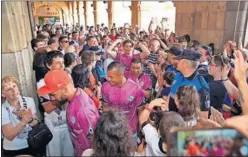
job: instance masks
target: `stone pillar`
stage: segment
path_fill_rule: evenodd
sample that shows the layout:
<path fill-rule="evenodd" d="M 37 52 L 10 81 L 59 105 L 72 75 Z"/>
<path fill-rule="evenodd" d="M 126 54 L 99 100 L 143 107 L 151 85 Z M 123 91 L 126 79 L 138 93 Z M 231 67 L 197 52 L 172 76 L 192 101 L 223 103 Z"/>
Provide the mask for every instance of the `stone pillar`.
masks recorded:
<path fill-rule="evenodd" d="M 247 44 L 248 38 L 247 40 L 248 32 L 247 28 L 248 16 L 248 2 L 246 1 L 228 1 L 226 6 L 225 21 L 224 38 L 224 42 L 228 40 L 231 40 L 238 41 L 239 39 L 240 38 L 243 45 L 246 44 Z"/>
<path fill-rule="evenodd" d="M 69 4 L 69 12 L 70 24 L 73 25 L 73 11 L 72 2 L 68 2 Z"/>
<path fill-rule="evenodd" d="M 30 42 L 32 37 L 31 36 L 30 19 L 28 13 L 28 8 L 27 2 L 10 2 L 6 1 L 2 3 L 2 31 L 2 46 L 2 77 L 7 76 L 14 76 L 19 81 L 20 85 L 20 90 L 22 95 L 32 97 L 37 101 L 36 92 L 36 84 L 32 68 L 33 55 L 33 51 L 32 51 Z"/>
<path fill-rule="evenodd" d="M 85 24 L 84 14 L 83 7 L 83 1 L 79 1 L 78 4 L 78 22 L 80 25 L 80 26 Z"/>
<path fill-rule="evenodd" d="M 78 12 L 77 5 L 77 1 L 73 1 L 73 23 L 75 26 L 77 22 L 78 24 Z"/>
<path fill-rule="evenodd" d="M 139 0 L 137 1 L 133 1 L 131 2 L 132 6 L 131 4 L 132 18 L 132 28 L 134 29 L 136 26 L 137 24 L 140 28 L 141 20 L 141 14 L 140 7 L 141 3 L 140 5 L 141 2 Z"/>
<path fill-rule="evenodd" d="M 64 11 L 63 10 L 62 8 L 63 21 L 63 24 L 65 24 L 69 21 L 67 21 L 67 17 Z"/>
<path fill-rule="evenodd" d="M 63 10 L 62 9 L 58 9 L 60 10 L 59 13 L 60 22 L 63 26 L 64 23 L 63 16 Z"/>
<path fill-rule="evenodd" d="M 85 26 L 89 25 L 89 20 L 88 16 L 89 12 L 89 6 L 90 8 L 89 3 L 88 1 L 84 1 L 84 8 L 85 22 Z"/>
<path fill-rule="evenodd" d="M 108 16 L 108 27 L 111 28 L 113 24 L 113 19 L 114 19 L 113 15 L 114 17 L 113 9 L 114 9 L 113 5 L 113 1 L 111 0 L 107 2 L 108 4 L 108 10 L 107 8 Z"/>
<path fill-rule="evenodd" d="M 93 2 L 93 6 L 94 12 L 93 10 L 94 18 L 94 25 L 97 26 L 95 25 L 99 24 L 99 19 L 98 6 L 98 2 L 99 1 L 95 0 Z"/>
<path fill-rule="evenodd" d="M 246 28 L 245 30 L 247 19 L 247 13 L 248 5 L 246 1 L 238 2 L 239 1 L 231 2 L 223 2 L 225 1 L 218 2 L 212 1 L 204 2 L 196 1 L 186 2 L 178 1 L 174 3 L 176 10 L 176 34 L 179 35 L 189 34 L 191 37 L 191 39 L 199 40 L 203 44 L 215 43 L 216 52 L 219 53 L 223 52 L 223 48 L 224 44 L 227 40 L 237 40 L 240 36 L 245 41 L 245 34 L 247 34 Z"/>

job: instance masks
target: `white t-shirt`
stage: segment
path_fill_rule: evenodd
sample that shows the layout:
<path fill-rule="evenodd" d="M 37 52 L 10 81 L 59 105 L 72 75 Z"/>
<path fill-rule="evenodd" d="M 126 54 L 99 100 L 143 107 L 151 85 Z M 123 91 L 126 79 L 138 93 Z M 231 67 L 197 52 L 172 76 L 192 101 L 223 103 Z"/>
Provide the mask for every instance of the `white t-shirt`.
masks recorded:
<path fill-rule="evenodd" d="M 156 129 L 157 128 L 154 128 L 151 124 L 147 124 L 143 127 L 143 131 L 145 136 L 145 140 L 147 144 L 146 149 L 146 156 L 166 156 L 166 154 L 165 154 L 160 150 L 163 149 L 159 147 L 160 138 Z"/>
<path fill-rule="evenodd" d="M 50 113 L 45 112 L 44 114 L 45 116 L 45 123 L 49 128 L 51 130 L 58 128 L 67 128 L 66 119 L 66 113 L 65 109 L 61 109 L 63 110 L 56 108 L 58 109 L 56 109 Z M 43 100 L 46 99 L 48 102 L 50 99 L 49 95 L 42 95 L 44 96 L 39 96 L 42 104 L 43 105 L 47 102 Z M 37 83 L 37 89 L 39 89 L 44 86 L 45 86 L 45 84 L 44 79 L 42 79 L 38 82 Z"/>
<path fill-rule="evenodd" d="M 8 139 L 4 137 L 3 144 L 3 148 L 6 150 L 18 150 L 23 149 L 28 147 L 27 139 L 28 137 L 28 132 L 32 130 L 32 128 L 27 124 L 25 128 L 12 140 L 14 141 L 9 141 Z M 2 126 L 11 123 L 14 127 L 17 126 L 20 122 L 20 121 L 16 115 L 13 113 L 17 110 L 15 108 L 11 106 L 7 100 L 2 104 Z M 32 112 L 33 115 L 36 115 L 36 107 L 34 101 L 34 99 L 29 97 L 23 97 L 26 101 L 28 110 L 30 108 Z M 20 104 L 21 108 L 24 108 L 23 103 L 22 97 L 20 95 L 19 101 L 20 99 Z"/>

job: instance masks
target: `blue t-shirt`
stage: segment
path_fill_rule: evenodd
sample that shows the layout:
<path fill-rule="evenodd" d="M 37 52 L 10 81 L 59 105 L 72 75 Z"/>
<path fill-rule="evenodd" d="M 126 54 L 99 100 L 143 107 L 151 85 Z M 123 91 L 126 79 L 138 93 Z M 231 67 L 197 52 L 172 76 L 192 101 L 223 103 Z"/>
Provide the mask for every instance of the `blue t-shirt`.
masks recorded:
<path fill-rule="evenodd" d="M 161 97 L 166 96 L 167 96 L 171 93 L 170 92 L 171 87 L 165 87 L 161 92 Z"/>
<path fill-rule="evenodd" d="M 168 65 L 167 70 L 167 72 L 177 72 L 176 68 L 172 65 Z"/>

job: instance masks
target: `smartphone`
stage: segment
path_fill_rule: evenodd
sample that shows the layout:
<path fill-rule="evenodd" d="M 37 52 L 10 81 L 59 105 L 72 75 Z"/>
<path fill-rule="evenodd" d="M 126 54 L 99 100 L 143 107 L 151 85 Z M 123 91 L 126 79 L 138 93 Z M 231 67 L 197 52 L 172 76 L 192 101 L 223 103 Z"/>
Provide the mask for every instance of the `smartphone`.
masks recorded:
<path fill-rule="evenodd" d="M 215 108 L 211 106 L 210 108 L 210 112 L 213 117 L 214 117 L 218 114 L 217 113 Z"/>
<path fill-rule="evenodd" d="M 217 128 L 215 129 L 193 130 L 177 129 L 171 132 L 167 136 L 167 150 L 168 156 L 248 156 L 248 139 L 236 130 L 231 128 Z"/>

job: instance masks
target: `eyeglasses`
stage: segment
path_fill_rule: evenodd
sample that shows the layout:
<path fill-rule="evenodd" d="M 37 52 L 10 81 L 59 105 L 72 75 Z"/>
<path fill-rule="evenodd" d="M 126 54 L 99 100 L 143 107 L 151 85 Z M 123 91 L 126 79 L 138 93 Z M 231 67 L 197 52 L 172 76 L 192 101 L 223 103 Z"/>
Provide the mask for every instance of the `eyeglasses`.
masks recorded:
<path fill-rule="evenodd" d="M 69 43 L 69 41 L 61 41 L 64 43 Z"/>

